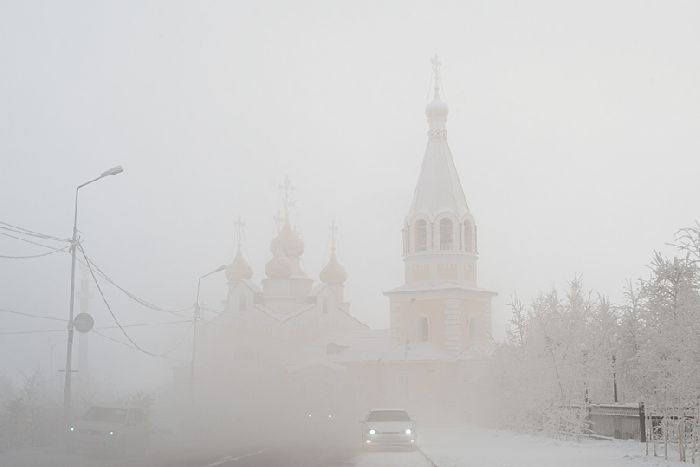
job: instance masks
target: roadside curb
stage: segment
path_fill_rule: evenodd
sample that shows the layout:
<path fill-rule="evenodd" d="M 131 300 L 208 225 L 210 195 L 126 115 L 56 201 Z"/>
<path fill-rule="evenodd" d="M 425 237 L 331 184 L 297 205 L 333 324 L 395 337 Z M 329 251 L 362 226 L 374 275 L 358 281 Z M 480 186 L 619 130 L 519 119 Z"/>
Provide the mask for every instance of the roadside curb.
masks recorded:
<path fill-rule="evenodd" d="M 418 447 L 418 450 L 423 456 L 430 464 L 433 467 L 439 467 L 433 460 L 422 448 Z"/>

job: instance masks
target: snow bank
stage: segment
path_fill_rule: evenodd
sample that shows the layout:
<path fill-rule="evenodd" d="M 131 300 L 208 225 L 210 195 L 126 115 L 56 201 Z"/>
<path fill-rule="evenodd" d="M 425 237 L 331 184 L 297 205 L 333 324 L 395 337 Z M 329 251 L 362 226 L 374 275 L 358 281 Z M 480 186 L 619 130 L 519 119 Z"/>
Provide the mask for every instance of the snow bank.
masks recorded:
<path fill-rule="evenodd" d="M 609 467 L 642 466 L 687 467 L 691 464 L 644 455 L 644 445 L 636 441 L 608 440 L 604 441 L 596 440 L 567 441 L 503 431 L 456 425 L 437 427 L 423 427 L 419 429 L 420 442 L 422 450 L 440 467 Z"/>

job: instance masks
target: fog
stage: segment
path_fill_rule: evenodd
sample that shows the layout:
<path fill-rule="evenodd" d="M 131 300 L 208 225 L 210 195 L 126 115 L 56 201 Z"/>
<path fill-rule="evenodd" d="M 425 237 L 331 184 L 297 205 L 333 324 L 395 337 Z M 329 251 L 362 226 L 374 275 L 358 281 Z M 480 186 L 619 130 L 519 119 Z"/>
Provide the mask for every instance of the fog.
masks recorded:
<path fill-rule="evenodd" d="M 402 2 L 168 2 L 0 2 L 0 227 L 0 383 L 13 387 L 0 397 L 11 401 L 34 376 L 40 379 L 54 410 L 62 410 L 71 259 L 66 252 L 25 259 L 50 251 L 27 240 L 63 249 L 70 243 L 32 236 L 22 229 L 70 240 L 76 187 L 117 165 L 125 171 L 80 189 L 78 227 L 83 252 L 94 264 L 104 301 L 78 250 L 76 312 L 89 311 L 97 329 L 89 335 L 89 362 L 78 362 L 81 344 L 76 333 L 73 359 L 76 412 L 94 404 L 120 405 L 136 394 L 154 396 L 158 424 L 175 434 L 186 424 L 216 426 L 233 437 L 242 420 L 254 420 L 266 431 L 284 411 L 284 427 L 306 413 L 314 378 L 357 389 L 352 403 L 340 394 L 333 397 L 353 426 L 337 438 L 359 440 L 356 423 L 371 407 L 402 407 L 432 421 L 452 407 L 426 387 L 427 399 L 393 397 L 390 385 L 374 400 L 357 387 L 381 377 L 330 358 L 343 379 L 314 373 L 305 380 L 303 365 L 326 365 L 327 343 L 367 353 L 344 358 L 350 363 L 392 353 L 390 290 L 404 285 L 404 230 L 426 151 L 426 106 L 434 97 L 432 56 L 440 54 L 440 98 L 450 106 L 446 124 L 451 155 L 478 233 L 478 287 L 493 292 L 489 319 L 477 320 L 489 345 L 464 372 L 472 380 L 468 420 L 504 428 L 497 413 L 516 398 L 506 390 L 496 397 L 492 384 L 502 389 L 517 380 L 515 364 L 499 350 L 514 345 L 511 323 L 515 296 L 538 317 L 536 298 L 557 288 L 563 301 L 580 279 L 582 297 L 607 297 L 614 308 L 628 305 L 627 284 L 657 276 L 652 254 L 693 256 L 675 248 L 679 229 L 696 225 L 700 139 L 700 6 L 695 2 L 582 1 Z M 192 319 L 199 277 L 233 261 L 239 248 L 252 271 L 250 300 L 258 304 L 284 218 L 304 244 L 298 263 L 319 296 L 320 276 L 333 251 L 347 274 L 338 304 L 340 316 L 360 322 L 352 338 L 339 337 L 336 320 L 327 335 L 285 330 L 290 315 L 268 317 L 247 333 L 234 313 L 238 302 L 224 270 L 201 279 L 196 387 L 199 399 L 190 405 L 186 378 L 192 355 Z M 647 402 L 654 391 L 633 379 L 644 371 L 634 367 L 619 402 Z M 295 391 L 298 397 L 274 409 L 269 403 Z M 231 356 L 251 348 L 257 365 Z M 253 437 L 244 444 L 254 450 L 266 447 L 263 439 Z M 562 392 L 559 405 L 572 405 L 576 396 Z M 250 337 L 267 333 L 275 348 Z M 608 402 L 607 381 L 595 402 Z M 440 366 L 437 379 L 456 374 Z M 585 400 L 598 389 L 586 382 Z M 102 273 L 133 296 L 129 297 L 107 281 Z M 691 361 L 680 373 L 698 369 Z M 653 295 L 641 284 L 642 297 Z"/>

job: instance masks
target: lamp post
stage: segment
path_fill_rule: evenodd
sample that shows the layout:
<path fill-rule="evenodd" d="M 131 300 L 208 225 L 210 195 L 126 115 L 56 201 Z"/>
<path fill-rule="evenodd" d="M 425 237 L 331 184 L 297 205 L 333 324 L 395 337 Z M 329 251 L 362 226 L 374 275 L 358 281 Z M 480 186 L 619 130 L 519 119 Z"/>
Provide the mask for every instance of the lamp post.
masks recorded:
<path fill-rule="evenodd" d="M 73 321 L 74 317 L 75 279 L 76 251 L 78 240 L 77 220 L 78 216 L 78 198 L 79 190 L 84 187 L 103 178 L 122 173 L 123 169 L 120 165 L 107 170 L 97 177 L 78 186 L 75 191 L 74 218 L 73 230 L 70 249 L 71 253 L 71 271 L 70 294 L 69 317 L 67 327 L 68 333 L 65 372 L 64 397 L 64 415 L 67 422 L 71 417 L 72 366 L 72 353 L 74 330 Z"/>
<path fill-rule="evenodd" d="M 192 351 L 190 373 L 190 391 L 191 405 L 194 406 L 195 394 L 195 365 L 196 349 L 197 327 L 197 323 L 200 317 L 200 309 L 199 300 L 201 284 L 202 279 L 226 269 L 226 265 L 222 265 L 214 270 L 199 277 L 197 286 L 196 297 L 193 316 L 193 334 Z"/>

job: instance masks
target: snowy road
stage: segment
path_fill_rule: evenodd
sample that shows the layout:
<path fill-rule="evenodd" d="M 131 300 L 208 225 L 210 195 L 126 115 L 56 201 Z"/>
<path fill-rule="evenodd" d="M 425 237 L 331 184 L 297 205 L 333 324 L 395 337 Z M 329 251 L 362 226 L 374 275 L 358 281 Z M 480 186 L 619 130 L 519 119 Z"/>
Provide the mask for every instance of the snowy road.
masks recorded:
<path fill-rule="evenodd" d="M 56 447 L 21 451 L 0 452 L 0 467 L 265 467 L 434 467 L 421 452 L 363 452 L 358 450 L 358 443 L 350 441 L 344 444 L 333 444 L 325 442 L 285 443 L 265 448 L 252 446 L 235 448 L 231 442 L 205 446 L 198 442 L 188 444 L 179 439 L 157 446 L 142 458 L 109 459 L 71 455 Z M 422 429 L 421 449 L 440 467 L 688 467 L 678 462 L 677 453 L 672 453 L 669 460 L 644 455 L 644 445 L 638 441 L 592 440 L 568 441 L 462 425 L 434 427 L 427 426 Z"/>
<path fill-rule="evenodd" d="M 218 460 L 201 466 L 191 466 L 195 467 L 267 467 L 271 466 L 290 467 L 432 467 L 432 463 L 427 460 L 424 455 L 417 451 L 409 452 L 367 452 L 353 453 L 347 450 L 317 448 L 300 450 L 278 449 L 265 450 L 244 455 L 232 456 L 225 456 Z"/>
<path fill-rule="evenodd" d="M 43 467 L 49 465 L 57 467 L 271 467 L 428 467 L 432 466 L 420 452 L 359 452 L 354 448 L 340 447 L 306 446 L 302 448 L 282 447 L 231 453 L 182 453 L 178 456 L 161 454 L 140 458 L 109 459 L 76 455 L 69 455 L 56 451 L 35 452 L 14 456 L 0 456 L 0 467 Z"/>
<path fill-rule="evenodd" d="M 425 456 L 418 451 L 411 452 L 372 452 L 364 453 L 355 457 L 350 465 L 357 467 L 432 467 L 432 463 L 427 460 Z"/>

